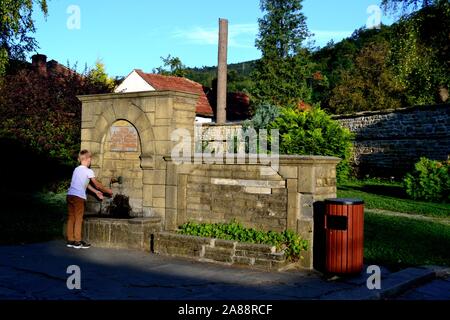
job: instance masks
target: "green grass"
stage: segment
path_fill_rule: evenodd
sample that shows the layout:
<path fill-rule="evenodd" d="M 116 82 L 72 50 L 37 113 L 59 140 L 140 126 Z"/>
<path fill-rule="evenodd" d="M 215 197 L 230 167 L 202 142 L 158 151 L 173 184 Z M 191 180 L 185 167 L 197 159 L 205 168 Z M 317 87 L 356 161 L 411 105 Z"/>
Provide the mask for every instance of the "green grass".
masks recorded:
<path fill-rule="evenodd" d="M 414 214 L 418 214 L 426 216 L 439 217 L 450 217 L 450 204 L 425 202 L 421 201 L 417 201 L 409 199 L 404 190 L 401 183 L 397 182 L 390 182 L 375 180 L 366 180 L 364 181 L 350 181 L 339 185 L 337 195 L 344 198 L 362 198 L 365 202 L 365 208 L 370 209 L 379 209 Z"/>
<path fill-rule="evenodd" d="M 51 240 L 62 237 L 62 229 L 64 220 L 66 216 L 66 210 L 65 193 L 58 194 L 52 193 L 8 193 L 3 195 L 4 199 L 0 216 L 0 244 L 32 243 Z"/>
<path fill-rule="evenodd" d="M 409 266 L 417 266 L 430 264 L 450 266 L 450 225 L 401 217 L 386 216 L 378 214 L 365 213 L 365 259 L 367 263 L 382 265 L 397 269 Z"/>
<path fill-rule="evenodd" d="M 417 266 L 429 264 L 450 266 L 450 225 L 436 222 L 371 213 L 369 209 L 377 209 L 442 218 L 450 218 L 450 204 L 425 202 L 412 200 L 406 194 L 401 183 L 371 179 L 372 180 L 355 181 L 355 180 L 340 184 L 338 188 L 338 197 L 349 198 L 360 198 L 364 200 L 366 209 L 365 218 L 365 257 L 366 263 L 383 265 L 396 269 L 412 266 Z"/>

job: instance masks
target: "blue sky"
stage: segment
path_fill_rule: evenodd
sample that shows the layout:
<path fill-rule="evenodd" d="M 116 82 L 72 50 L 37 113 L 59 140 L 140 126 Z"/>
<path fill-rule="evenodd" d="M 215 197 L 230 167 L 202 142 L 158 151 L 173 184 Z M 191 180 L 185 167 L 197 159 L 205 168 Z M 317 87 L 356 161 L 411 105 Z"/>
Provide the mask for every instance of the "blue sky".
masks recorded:
<path fill-rule="evenodd" d="M 97 0 L 49 0 L 49 16 L 45 20 L 40 12 L 36 12 L 35 17 L 37 31 L 35 36 L 41 48 L 36 51 L 65 64 L 69 61 L 71 65 L 77 62 L 79 69 L 83 69 L 85 64 L 92 67 L 97 59 L 102 59 L 110 76 L 119 76 L 126 75 L 133 69 L 138 68 L 148 72 L 161 65 L 161 56 L 178 56 L 185 65 L 192 67 L 212 66 L 217 64 L 217 42 L 218 18 L 227 18 L 229 22 L 229 64 L 259 58 L 261 53 L 253 46 L 258 29 L 257 21 L 262 15 L 259 6 L 259 0 L 228 0 L 224 1 L 198 0 L 129 0 L 125 1 Z M 367 21 L 374 14 L 366 12 L 370 6 L 379 4 L 381 0 L 304 0 L 303 3 L 309 29 L 315 34 L 316 45 L 322 46 L 332 39 L 337 41 L 350 35 L 356 29 L 365 25 Z M 382 14 L 381 21 L 385 24 L 391 24 L 393 19 Z"/>

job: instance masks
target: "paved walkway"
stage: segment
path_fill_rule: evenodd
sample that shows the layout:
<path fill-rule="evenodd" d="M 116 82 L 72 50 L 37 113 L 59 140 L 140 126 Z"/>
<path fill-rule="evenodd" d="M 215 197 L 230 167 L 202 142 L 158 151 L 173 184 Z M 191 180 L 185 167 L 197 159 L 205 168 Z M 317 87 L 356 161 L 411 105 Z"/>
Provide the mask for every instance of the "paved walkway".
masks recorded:
<path fill-rule="evenodd" d="M 400 295 L 394 299 L 399 300 L 450 300 L 450 277 L 446 276 L 441 279 L 436 279 L 432 281 L 421 286 L 415 287 Z"/>
<path fill-rule="evenodd" d="M 400 217 L 418 220 L 433 222 L 439 223 L 446 224 L 450 225 L 450 218 L 445 218 L 433 217 L 416 214 L 412 214 L 397 212 L 385 210 L 377 209 L 365 209 L 365 212 L 367 212 L 375 214 L 391 216 Z"/>
<path fill-rule="evenodd" d="M 359 277 L 328 281 L 315 272 L 288 271 L 276 273 L 210 264 L 195 263 L 188 260 L 174 258 L 133 251 L 93 248 L 86 250 L 67 249 L 61 241 L 19 246 L 0 246 L 0 299 L 29 300 L 41 299 L 74 300 L 130 299 L 211 300 L 264 300 L 268 299 L 285 300 L 314 299 L 372 299 L 374 293 L 366 288 L 366 281 L 368 275 L 364 273 Z M 66 284 L 67 279 L 70 275 L 66 273 L 69 265 L 78 265 L 81 270 L 81 290 L 68 290 Z M 450 283 L 448 279 L 439 284 L 442 291 L 432 290 L 435 294 L 431 298 L 450 299 Z M 404 294 L 403 298 L 417 299 L 421 290 Z M 382 269 L 382 274 L 388 283 L 391 276 L 396 275 Z M 412 274 L 423 274 L 424 270 L 415 268 Z M 402 281 L 410 276 L 407 272 L 402 275 Z"/>

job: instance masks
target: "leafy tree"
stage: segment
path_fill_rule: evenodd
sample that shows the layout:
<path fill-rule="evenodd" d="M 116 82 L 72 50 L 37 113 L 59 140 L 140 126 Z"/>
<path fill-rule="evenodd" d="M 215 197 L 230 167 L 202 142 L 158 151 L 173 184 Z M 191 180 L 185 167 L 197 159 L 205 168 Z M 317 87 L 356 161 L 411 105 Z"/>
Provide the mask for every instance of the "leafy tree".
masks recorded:
<path fill-rule="evenodd" d="M 95 67 L 88 72 L 87 77 L 95 86 L 103 87 L 107 90 L 112 91 L 116 85 L 115 80 L 111 78 L 107 75 L 104 63 L 99 59 L 95 62 Z"/>
<path fill-rule="evenodd" d="M 344 113 L 371 110 L 398 108 L 403 105 L 404 95 L 404 88 L 396 81 L 393 73 L 389 66 L 389 43 L 385 41 L 372 43 L 363 48 L 356 58 L 356 64 L 354 69 L 342 71 L 340 83 L 332 90 L 332 95 L 330 101 L 330 109 L 336 113 Z"/>
<path fill-rule="evenodd" d="M 302 43 L 309 35 L 306 23 L 306 17 L 301 13 L 302 5 L 302 0 L 261 0 L 260 6 L 262 11 L 266 13 L 262 19 L 259 19 L 259 34 L 256 43 L 256 47 L 262 51 L 263 56 L 268 56 L 276 58 L 287 58 L 297 54 L 302 50 Z"/>
<path fill-rule="evenodd" d="M 405 18 L 402 18 L 399 23 L 393 26 L 393 32 L 390 40 L 392 48 L 391 60 L 392 60 L 393 71 L 397 79 L 403 86 L 407 88 L 407 105 L 416 105 L 442 103 L 437 92 L 442 88 L 448 90 L 450 87 L 450 44 L 449 40 L 450 30 L 450 2 L 445 4 L 441 4 L 425 8 Z"/>
<path fill-rule="evenodd" d="M 425 7 L 414 13 L 401 17 L 399 21 L 391 26 L 382 26 L 380 30 L 371 30 L 359 29 L 350 37 L 336 44 L 332 43 L 313 54 L 313 59 L 317 62 L 318 68 L 328 81 L 328 86 L 314 86 L 314 102 L 320 103 L 322 107 L 333 112 L 346 113 L 362 110 L 388 109 L 408 106 L 441 103 L 445 100 L 444 96 L 450 87 L 450 59 L 450 43 L 447 38 L 450 33 L 450 3 L 444 2 L 432 1 Z M 379 63 L 375 63 L 376 68 L 372 71 L 362 67 L 363 55 L 382 62 L 384 71 L 380 74 Z M 375 46 L 383 49 L 378 52 L 371 52 L 366 49 L 371 46 L 375 50 Z M 366 59 L 366 64 L 373 63 Z"/>
<path fill-rule="evenodd" d="M 24 69 L 15 74 L 6 75 L 0 87 L 0 139 L 6 139 L 10 141 L 14 141 L 27 148 L 30 155 L 35 154 L 62 164 L 73 164 L 79 151 L 81 119 L 81 104 L 76 95 L 104 93 L 111 92 L 111 87 L 106 83 L 100 82 L 90 77 L 94 72 L 85 71 L 83 75 L 77 74 L 74 68 L 67 68 L 66 72 L 49 72 L 45 76 L 32 69 Z"/>
<path fill-rule="evenodd" d="M 1 0 L 0 5 L 0 75 L 4 75 L 9 59 L 24 59 L 26 53 L 34 50 L 37 46 L 35 39 L 29 34 L 35 32 L 34 22 L 32 18 L 34 7 L 36 4 L 44 14 L 47 15 L 48 9 L 46 0 Z"/>
<path fill-rule="evenodd" d="M 163 62 L 163 66 L 153 69 L 153 73 L 164 75 L 180 77 L 186 77 L 187 73 L 186 66 L 184 65 L 179 57 L 173 57 L 169 54 L 166 58 L 162 57 L 161 58 Z"/>
<path fill-rule="evenodd" d="M 442 5 L 449 0 L 382 0 L 381 5 L 386 12 L 396 12 L 400 10 L 403 14 L 411 10 L 416 10 L 422 8 L 428 7 L 434 5 Z"/>
<path fill-rule="evenodd" d="M 228 73 L 228 78 L 227 76 L 228 82 L 227 87 L 228 92 L 243 92 L 248 93 L 253 86 L 254 85 L 252 79 L 247 76 L 240 73 L 236 70 L 229 70 Z"/>
<path fill-rule="evenodd" d="M 255 65 L 255 61 L 249 61 L 245 62 L 228 65 L 228 92 L 244 92 L 248 93 L 254 85 L 251 75 L 254 69 Z M 187 74 L 186 77 L 201 84 L 206 87 L 214 87 L 214 83 L 217 79 L 217 67 L 207 67 L 205 66 L 201 68 L 187 68 L 186 70 Z"/>
<path fill-rule="evenodd" d="M 382 25 L 380 29 L 368 29 L 361 28 L 357 30 L 348 38 L 336 43 L 332 42 L 328 43 L 325 47 L 313 53 L 313 59 L 320 74 L 324 79 L 319 82 L 313 82 L 314 86 L 313 99 L 313 103 L 320 103 L 321 107 L 334 112 L 334 108 L 330 107 L 330 100 L 333 95 L 333 90 L 343 82 L 344 78 L 355 72 L 357 58 L 363 48 L 368 46 L 373 43 L 383 43 L 389 40 L 391 29 Z"/>
<path fill-rule="evenodd" d="M 311 84 L 312 66 L 308 51 L 302 47 L 302 42 L 310 35 L 306 25 L 306 19 L 302 12 L 302 0 L 261 0 L 261 9 L 265 14 L 263 18 L 259 20 L 259 33 L 255 46 L 262 51 L 262 58 L 257 62 L 255 71 L 252 76 L 255 85 L 251 92 L 255 100 L 277 105 L 296 104 L 300 101 L 309 101 L 311 97 Z"/>

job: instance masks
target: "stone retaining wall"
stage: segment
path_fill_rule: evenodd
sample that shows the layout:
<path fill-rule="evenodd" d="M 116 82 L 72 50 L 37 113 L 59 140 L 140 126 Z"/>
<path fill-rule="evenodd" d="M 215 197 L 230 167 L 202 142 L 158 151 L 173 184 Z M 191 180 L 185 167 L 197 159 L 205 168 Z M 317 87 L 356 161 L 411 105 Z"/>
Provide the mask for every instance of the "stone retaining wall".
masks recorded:
<path fill-rule="evenodd" d="M 435 105 L 431 106 L 418 106 L 404 109 L 357 113 L 349 115 L 336 116 L 332 117 L 356 134 L 354 162 L 358 170 L 359 175 L 363 176 L 367 174 L 374 176 L 391 177 L 401 177 L 407 172 L 411 171 L 415 163 L 422 157 L 439 160 L 446 160 L 450 154 L 450 105 Z"/>
<path fill-rule="evenodd" d="M 185 206 L 181 207 L 184 221 L 216 223 L 225 221 L 238 220 L 247 226 L 266 231 L 284 231 L 287 227 L 287 200 L 288 194 L 285 180 L 275 172 L 273 176 L 261 176 L 260 167 L 253 165 L 236 165 L 232 167 L 223 165 L 209 165 L 205 164 L 194 168 L 180 180 L 186 183 L 182 186 L 186 192 Z"/>
<path fill-rule="evenodd" d="M 276 270 L 284 266 L 288 263 L 284 252 L 278 252 L 274 246 L 259 244 L 240 243 L 235 241 L 207 238 L 184 235 L 166 232 L 161 232 L 156 235 L 154 245 L 155 253 L 189 258 L 205 262 L 221 263 L 229 265 L 241 265 L 265 269 Z"/>
<path fill-rule="evenodd" d="M 196 163 L 194 159 L 188 159 L 180 164 L 174 163 L 171 157 L 165 157 L 167 164 L 167 176 L 165 189 L 166 199 L 166 213 L 164 231 L 176 231 L 178 227 L 187 222 L 214 223 L 236 220 L 246 227 L 267 231 L 280 231 L 291 230 L 297 233 L 313 247 L 314 213 L 314 205 L 323 200 L 336 197 L 336 164 L 340 162 L 338 158 L 313 156 L 282 156 L 278 158 L 278 167 L 276 171 L 270 165 L 261 163 L 250 164 L 247 158 L 243 164 L 215 164 L 202 160 Z M 301 262 L 304 267 L 313 268 L 312 253 L 312 248 L 305 255 Z"/>

